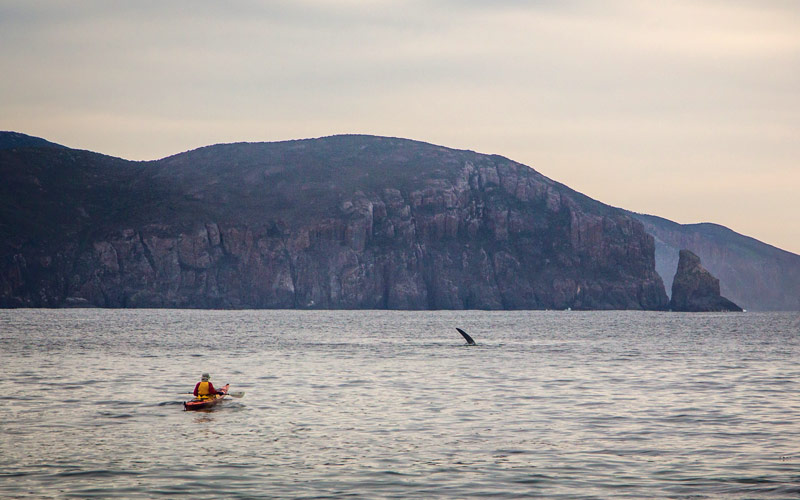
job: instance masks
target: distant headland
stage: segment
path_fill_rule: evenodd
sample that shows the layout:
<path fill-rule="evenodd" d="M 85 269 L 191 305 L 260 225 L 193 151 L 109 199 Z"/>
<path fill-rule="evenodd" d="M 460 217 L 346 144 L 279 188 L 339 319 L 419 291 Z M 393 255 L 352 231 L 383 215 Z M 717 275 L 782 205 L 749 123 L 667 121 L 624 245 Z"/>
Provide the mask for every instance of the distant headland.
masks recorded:
<path fill-rule="evenodd" d="M 650 219 L 598 202 L 509 159 L 403 139 L 358 135 L 269 143 L 217 144 L 150 162 L 135 162 L 70 148 L 16 133 L 0 133 L 0 174 L 3 203 L 0 208 L 0 307 L 103 307 L 389 309 L 480 309 L 667 310 L 670 301 L 657 265 L 658 247 L 666 238 Z M 800 276 L 800 257 L 784 251 L 779 265 L 783 276 Z M 799 284 L 779 308 L 800 309 Z"/>

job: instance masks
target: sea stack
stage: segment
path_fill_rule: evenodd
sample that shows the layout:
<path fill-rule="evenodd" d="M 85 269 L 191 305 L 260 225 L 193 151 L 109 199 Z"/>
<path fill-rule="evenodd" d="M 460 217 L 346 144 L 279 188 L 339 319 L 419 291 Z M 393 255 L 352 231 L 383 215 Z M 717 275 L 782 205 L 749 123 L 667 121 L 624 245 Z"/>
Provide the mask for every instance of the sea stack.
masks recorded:
<path fill-rule="evenodd" d="M 679 259 L 677 271 L 672 286 L 672 297 L 669 306 L 671 310 L 681 312 L 712 312 L 735 311 L 741 312 L 742 308 L 720 294 L 719 280 L 703 267 L 700 259 L 696 254 L 686 249 L 679 251 Z"/>

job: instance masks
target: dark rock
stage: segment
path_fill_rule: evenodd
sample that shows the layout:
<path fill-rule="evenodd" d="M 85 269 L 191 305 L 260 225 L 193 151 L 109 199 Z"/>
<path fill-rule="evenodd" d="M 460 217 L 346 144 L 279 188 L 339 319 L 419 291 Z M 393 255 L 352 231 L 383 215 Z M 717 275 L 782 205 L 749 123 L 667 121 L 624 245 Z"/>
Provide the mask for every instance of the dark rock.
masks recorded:
<path fill-rule="evenodd" d="M 678 267 L 672 284 L 672 298 L 670 302 L 670 310 L 682 312 L 703 312 L 742 311 L 742 309 L 734 303 L 720 295 L 720 287 L 719 280 L 701 266 L 700 258 L 690 251 L 685 249 L 680 251 Z"/>
<path fill-rule="evenodd" d="M 0 193 L 7 201 L 0 209 L 0 307 L 58 306 L 69 297 L 103 307 L 492 309 L 665 309 L 668 301 L 663 284 L 654 267 L 654 242 L 639 223 L 622 211 L 597 202 L 506 158 L 449 149 L 407 140 L 365 136 L 339 136 L 320 139 L 274 143 L 216 145 L 152 162 L 137 163 L 66 148 L 33 148 L 0 150 Z"/>
<path fill-rule="evenodd" d="M 643 223 L 646 231 L 655 238 L 656 269 L 664 281 L 667 290 L 671 290 L 673 277 L 679 258 L 679 249 L 688 249 L 700 257 L 705 268 L 720 280 L 722 294 L 749 311 L 800 311 L 800 255 L 785 251 L 719 225 L 710 223 L 690 224 L 679 224 L 656 216 L 637 214 L 631 214 Z"/>

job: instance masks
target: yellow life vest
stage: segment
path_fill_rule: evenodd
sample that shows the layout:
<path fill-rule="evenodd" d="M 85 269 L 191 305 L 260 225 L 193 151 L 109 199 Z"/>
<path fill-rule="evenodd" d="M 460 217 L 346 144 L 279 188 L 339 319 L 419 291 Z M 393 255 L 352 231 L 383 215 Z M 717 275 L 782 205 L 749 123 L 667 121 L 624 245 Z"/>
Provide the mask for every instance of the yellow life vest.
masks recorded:
<path fill-rule="evenodd" d="M 197 393 L 200 399 L 209 399 L 213 398 L 210 392 L 209 385 L 209 381 L 203 381 L 199 384 Z"/>

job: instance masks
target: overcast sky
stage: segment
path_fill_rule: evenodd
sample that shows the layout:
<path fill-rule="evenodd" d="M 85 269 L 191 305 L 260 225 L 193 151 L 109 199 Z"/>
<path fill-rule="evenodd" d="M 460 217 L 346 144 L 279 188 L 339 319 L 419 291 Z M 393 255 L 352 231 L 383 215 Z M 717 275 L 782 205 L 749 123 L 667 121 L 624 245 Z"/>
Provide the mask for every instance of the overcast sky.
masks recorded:
<path fill-rule="evenodd" d="M 268 141 L 357 133 L 404 137 L 452 147 L 506 156 L 605 203 L 686 223 L 713 222 L 800 254 L 800 1 L 690 0 L 685 1 L 359 0 L 216 1 L 0 0 L 0 130 L 19 131 L 70 146 L 132 159 L 153 159 L 217 142 Z"/>

